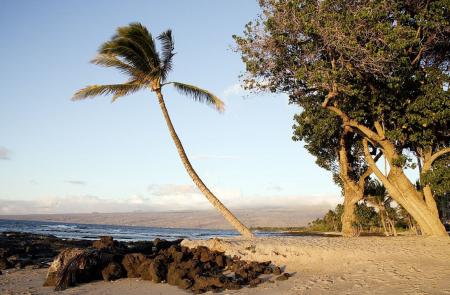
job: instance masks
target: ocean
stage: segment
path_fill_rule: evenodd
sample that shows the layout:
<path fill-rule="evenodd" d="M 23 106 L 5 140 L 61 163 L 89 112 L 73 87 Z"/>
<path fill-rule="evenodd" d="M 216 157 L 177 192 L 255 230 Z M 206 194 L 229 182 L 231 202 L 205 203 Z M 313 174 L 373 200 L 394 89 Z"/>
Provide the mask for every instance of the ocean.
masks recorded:
<path fill-rule="evenodd" d="M 115 240 L 124 241 L 130 241 L 153 240 L 157 238 L 169 240 L 184 239 L 184 238 L 193 239 L 207 239 L 216 237 L 220 237 L 224 238 L 237 236 L 240 234 L 236 231 L 230 230 L 189 229 L 148 227 L 136 226 L 110 225 L 88 224 L 38 221 L 8 220 L 4 220 L 0 219 L 0 232 L 10 231 L 34 233 L 38 234 L 53 235 L 59 238 L 89 239 L 90 240 L 97 239 L 101 236 L 112 236 Z M 265 232 L 263 233 L 255 233 L 259 236 L 268 236 L 278 234 L 276 233 Z"/>

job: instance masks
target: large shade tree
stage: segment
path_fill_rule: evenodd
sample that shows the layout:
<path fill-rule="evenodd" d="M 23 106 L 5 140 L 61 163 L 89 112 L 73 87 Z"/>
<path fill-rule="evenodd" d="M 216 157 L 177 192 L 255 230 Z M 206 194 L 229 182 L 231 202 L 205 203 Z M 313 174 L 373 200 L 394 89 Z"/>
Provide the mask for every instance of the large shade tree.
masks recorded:
<path fill-rule="evenodd" d="M 162 90 L 164 86 L 173 85 L 179 92 L 190 96 L 196 101 L 210 105 L 220 112 L 224 111 L 224 103 L 216 96 L 210 92 L 193 85 L 177 82 L 168 82 L 167 77 L 172 68 L 172 62 L 174 54 L 174 43 L 171 30 L 165 31 L 157 37 L 162 43 L 161 55 L 157 50 L 154 39 L 149 31 L 141 23 L 131 23 L 130 25 L 118 28 L 116 34 L 108 41 L 102 44 L 97 55 L 91 62 L 97 65 L 115 68 L 129 76 L 129 80 L 123 84 L 95 85 L 88 86 L 80 90 L 74 95 L 73 100 L 79 100 L 100 95 L 112 95 L 112 102 L 118 98 L 135 92 L 142 89 L 147 89 L 155 93 L 170 133 L 185 169 L 197 187 L 213 206 L 244 236 L 253 237 L 252 232 L 233 215 L 208 188 L 200 178 L 190 163 L 182 144 L 174 128 L 164 101 Z"/>
<path fill-rule="evenodd" d="M 304 107 L 302 112 L 294 116 L 294 141 L 305 141 L 305 147 L 310 153 L 316 157 L 316 164 L 321 167 L 331 172 L 335 183 L 341 187 L 343 196 L 342 233 L 344 237 L 351 237 L 358 234 L 358 230 L 356 227 L 356 216 L 355 214 L 356 204 L 364 198 L 366 184 L 372 171 L 365 163 L 361 140 L 361 137 L 357 134 L 349 132 L 348 128 L 343 128 L 340 120 L 338 116 L 322 108 L 319 104 L 315 103 L 315 99 L 311 98 L 303 102 Z M 379 158 L 381 154 L 379 153 L 375 160 Z"/>
<path fill-rule="evenodd" d="M 305 108 L 309 106 L 304 102 L 313 99 L 326 110 L 337 115 L 345 128 L 361 137 L 366 164 L 383 184 L 391 197 L 412 215 L 425 235 L 448 236 L 438 216 L 431 181 L 424 183 L 424 187 L 418 189 L 403 171 L 409 167 L 412 159 L 419 158 L 423 174 L 433 174 L 433 164 L 450 151 L 449 119 L 450 115 L 450 24 L 450 0 L 359 1 L 339 0 L 259 0 L 263 13 L 256 22 L 248 24 L 243 37 L 235 37 L 247 69 L 246 84 L 248 88 L 290 93 L 291 101 Z M 380 151 L 390 167 L 384 172 L 376 166 L 374 158 Z"/>

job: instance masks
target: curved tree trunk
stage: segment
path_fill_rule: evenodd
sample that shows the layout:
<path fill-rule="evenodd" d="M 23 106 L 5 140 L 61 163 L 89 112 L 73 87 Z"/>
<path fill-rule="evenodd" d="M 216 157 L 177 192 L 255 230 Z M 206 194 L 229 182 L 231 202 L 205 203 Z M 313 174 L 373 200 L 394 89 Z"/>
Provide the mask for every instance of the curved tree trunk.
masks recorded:
<path fill-rule="evenodd" d="M 169 115 L 160 89 L 155 90 L 159 103 L 165 119 L 171 136 L 175 144 L 180 157 L 185 168 L 187 172 L 195 184 L 202 193 L 208 200 L 224 217 L 235 229 L 245 237 L 254 238 L 253 233 L 232 214 L 220 201 L 206 186 L 195 171 L 192 166 L 185 152 L 181 142 L 174 128 Z"/>
<path fill-rule="evenodd" d="M 392 198 L 398 203 L 413 217 L 420 227 L 422 234 L 429 236 L 437 236 L 448 237 L 448 234 L 439 218 L 428 206 L 424 199 L 424 195 L 419 191 L 415 187 L 404 173 L 402 168 L 392 164 L 394 158 L 398 157 L 394 148 L 385 143 L 384 150 L 384 155 L 388 160 L 391 167 L 387 176 L 383 175 L 374 162 L 369 152 L 366 139 L 364 142 L 364 150 L 366 159 L 377 177 L 384 185 Z"/>
<path fill-rule="evenodd" d="M 428 185 L 427 185 L 423 188 L 423 192 L 426 204 L 427 204 L 427 206 L 432 213 L 439 218 L 439 213 L 437 207 L 436 201 L 435 200 L 430 186 Z"/>
<path fill-rule="evenodd" d="M 416 220 L 424 234 L 430 236 L 439 236 L 448 237 L 448 234 L 438 216 L 434 211 L 435 210 L 429 208 L 430 204 L 425 201 L 422 193 L 416 189 L 409 179 L 404 174 L 402 170 L 398 168 L 392 168 L 387 179 L 392 182 L 396 188 L 395 193 L 398 199 L 398 201 L 412 216 Z M 434 203 L 434 207 L 436 207 L 435 201 Z"/>
<path fill-rule="evenodd" d="M 321 106 L 335 113 L 343 120 L 344 126 L 351 128 L 355 128 L 363 137 L 364 151 L 369 165 L 377 177 L 384 185 L 389 193 L 395 201 L 404 207 L 406 211 L 410 213 L 417 222 L 420 227 L 423 234 L 431 236 L 437 236 L 448 237 L 448 234 L 435 212 L 436 204 L 429 199 L 427 204 L 424 198 L 427 197 L 422 193 L 417 191 L 415 187 L 403 172 L 402 168 L 396 167 L 393 162 L 400 158 L 393 143 L 386 138 L 384 129 L 378 120 L 374 122 L 375 131 L 350 117 L 338 107 L 334 105 L 328 105 L 329 100 L 338 94 L 334 88 L 327 96 Z M 386 177 L 376 166 L 369 152 L 367 144 L 369 140 L 376 146 L 382 150 L 384 157 L 388 160 L 391 170 Z M 438 157 L 446 153 L 450 153 L 450 148 L 444 148 L 432 155 L 429 160 L 430 165 Z"/>

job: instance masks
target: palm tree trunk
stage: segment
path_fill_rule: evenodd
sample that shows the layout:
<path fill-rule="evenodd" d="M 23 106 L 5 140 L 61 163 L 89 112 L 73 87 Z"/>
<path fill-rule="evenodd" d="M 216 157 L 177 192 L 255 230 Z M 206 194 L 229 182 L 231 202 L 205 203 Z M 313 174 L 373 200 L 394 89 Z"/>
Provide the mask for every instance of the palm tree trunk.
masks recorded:
<path fill-rule="evenodd" d="M 181 142 L 174 128 L 169 115 L 160 89 L 155 90 L 159 103 L 165 119 L 171 136 L 175 144 L 180 157 L 185 168 L 187 172 L 195 184 L 202 193 L 208 200 L 224 217 L 239 233 L 246 237 L 253 238 L 255 237 L 251 231 L 235 217 L 205 185 L 193 168 L 185 152 Z"/>
<path fill-rule="evenodd" d="M 384 230 L 385 236 L 389 236 L 390 235 L 388 230 L 386 226 L 385 216 L 384 215 L 384 210 L 380 207 L 383 205 L 379 205 L 378 209 L 379 211 L 380 220 L 382 224 Z"/>
<path fill-rule="evenodd" d="M 387 221 L 390 226 L 392 235 L 396 237 L 397 236 L 397 232 L 396 230 L 394 221 L 387 215 Z"/>

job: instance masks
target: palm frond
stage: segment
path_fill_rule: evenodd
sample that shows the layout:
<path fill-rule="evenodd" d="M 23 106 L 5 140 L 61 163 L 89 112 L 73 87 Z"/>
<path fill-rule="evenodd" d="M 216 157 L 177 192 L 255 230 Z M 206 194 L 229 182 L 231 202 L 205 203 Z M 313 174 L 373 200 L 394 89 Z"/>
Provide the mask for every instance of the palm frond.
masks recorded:
<path fill-rule="evenodd" d="M 224 103 L 216 96 L 210 92 L 199 87 L 187 84 L 176 82 L 170 82 L 169 84 L 173 84 L 176 89 L 181 93 L 190 96 L 195 100 L 200 102 L 205 103 L 214 107 L 220 112 L 224 112 Z"/>
<path fill-rule="evenodd" d="M 130 81 L 130 82 L 122 84 L 98 85 L 91 85 L 84 88 L 75 93 L 72 100 L 81 100 L 86 98 L 91 97 L 102 95 L 113 95 L 112 102 L 114 102 L 118 98 L 130 94 L 139 90 L 143 87 L 143 84 L 138 83 L 135 81 Z"/>
<path fill-rule="evenodd" d="M 155 47 L 155 41 L 150 33 L 142 24 L 138 23 L 132 23 L 127 26 L 117 28 L 116 33 L 111 39 L 109 44 L 105 47 L 101 47 L 99 51 L 109 51 L 115 47 L 110 45 L 120 46 L 124 46 L 130 48 L 135 54 L 135 56 L 129 56 L 129 52 L 124 52 L 127 54 L 127 58 L 134 58 L 138 57 L 146 61 L 148 68 L 152 70 L 160 67 L 160 62 L 159 55 Z"/>
<path fill-rule="evenodd" d="M 173 51 L 174 49 L 174 41 L 172 36 L 172 32 L 170 29 L 160 34 L 157 39 L 161 41 L 162 45 L 162 54 L 161 52 L 162 60 L 162 73 L 161 73 L 163 82 L 166 79 L 167 75 L 172 69 L 172 59 L 175 54 Z"/>
<path fill-rule="evenodd" d="M 134 46 L 138 48 L 141 54 L 145 55 L 146 59 L 150 63 L 152 68 L 158 68 L 160 65 L 160 61 L 159 54 L 156 49 L 154 40 L 150 32 L 146 28 L 146 27 L 139 23 L 132 23 L 127 26 L 117 28 L 117 34 L 112 39 L 118 39 L 123 38 L 134 42 Z"/>
<path fill-rule="evenodd" d="M 111 67 L 119 69 L 122 73 L 127 74 L 134 78 L 135 80 L 140 81 L 145 81 L 147 75 L 135 67 L 119 59 L 114 55 L 110 54 L 98 54 L 92 61 L 91 59 L 91 63 L 102 66 L 107 67 Z"/>
<path fill-rule="evenodd" d="M 153 70 L 154 68 L 147 58 L 143 52 L 135 42 L 126 38 L 118 37 L 106 42 L 102 44 L 98 51 L 101 54 L 107 54 L 117 56 L 121 58 L 144 73 L 147 73 Z"/>

